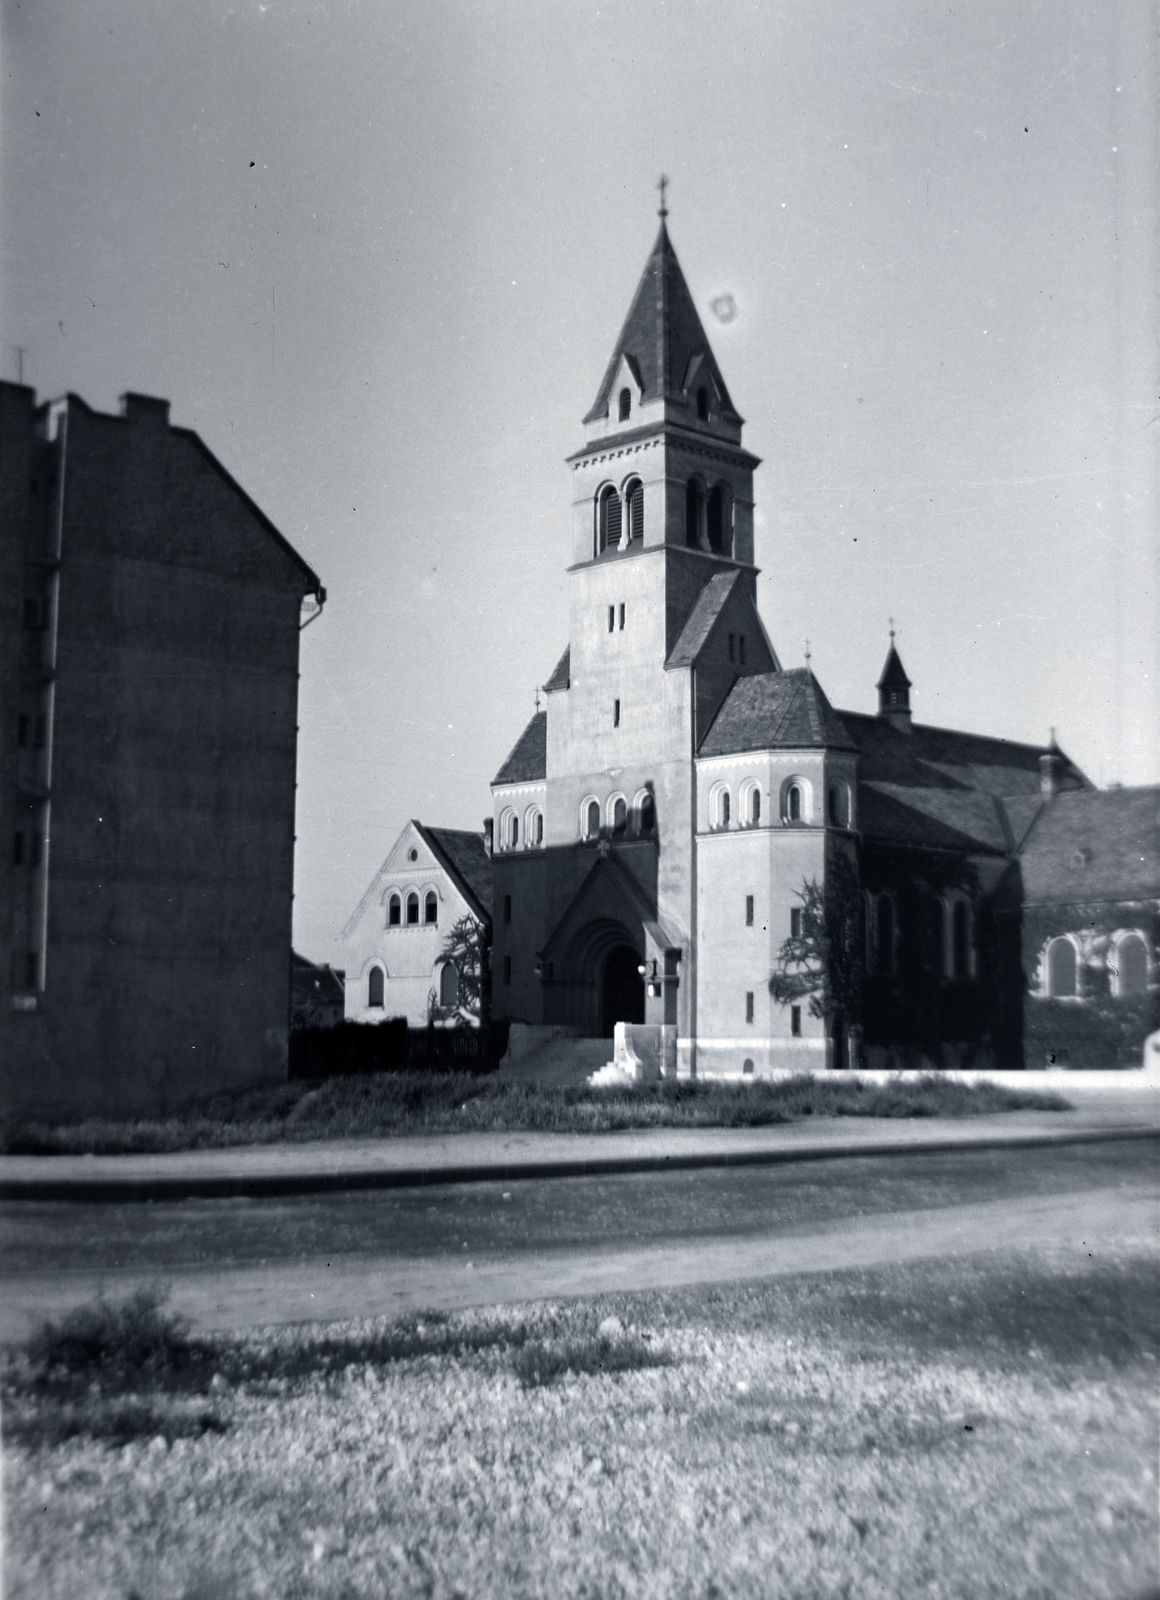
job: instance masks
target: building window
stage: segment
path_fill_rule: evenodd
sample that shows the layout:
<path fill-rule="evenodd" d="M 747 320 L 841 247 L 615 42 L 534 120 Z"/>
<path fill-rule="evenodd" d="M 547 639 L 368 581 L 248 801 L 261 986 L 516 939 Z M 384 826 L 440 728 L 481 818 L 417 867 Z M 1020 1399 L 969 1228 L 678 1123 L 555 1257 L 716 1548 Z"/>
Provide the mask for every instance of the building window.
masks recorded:
<path fill-rule="evenodd" d="M 589 840 L 598 838 L 600 831 L 600 806 L 598 800 L 592 799 L 587 803 L 585 822 L 585 835 Z"/>
<path fill-rule="evenodd" d="M 503 921 L 505 925 L 511 924 L 512 906 L 511 894 L 505 894 L 503 898 Z"/>
<path fill-rule="evenodd" d="M 692 548 L 701 548 L 701 529 L 703 498 L 700 487 L 695 480 L 688 480 L 686 491 L 686 545 Z"/>
<path fill-rule="evenodd" d="M 609 634 L 613 633 L 615 628 L 615 606 L 609 605 L 607 609 L 607 624 Z"/>
<path fill-rule="evenodd" d="M 761 816 L 761 790 L 755 785 L 749 792 L 749 821 L 751 825 L 756 826 L 760 824 Z"/>
<path fill-rule="evenodd" d="M 754 992 L 746 992 L 746 1014 L 745 1019 L 748 1024 L 754 1022 Z"/>
<path fill-rule="evenodd" d="M 731 812 L 730 791 L 724 784 L 718 783 L 712 787 L 709 797 L 709 824 L 711 829 L 723 829 L 729 826 Z"/>
<path fill-rule="evenodd" d="M 624 631 L 625 621 L 625 616 L 626 612 L 625 603 L 619 603 L 619 627 L 620 631 Z"/>
<path fill-rule="evenodd" d="M 890 895 L 884 894 L 878 897 L 876 905 L 876 963 L 878 972 L 884 975 L 892 975 L 894 968 L 894 920 L 893 903 Z"/>
<path fill-rule="evenodd" d="M 732 662 L 734 659 L 735 641 L 735 637 L 733 633 L 728 633 L 728 659 Z"/>
<path fill-rule="evenodd" d="M 511 982 L 511 978 L 512 964 L 510 955 L 505 955 L 503 959 L 503 982 L 505 986 L 510 986 Z"/>
<path fill-rule="evenodd" d="M 457 1005 L 458 1001 L 459 982 L 457 968 L 453 962 L 446 962 L 441 970 L 439 987 L 440 1005 L 446 1007 L 453 1007 Z"/>
<path fill-rule="evenodd" d="M 791 1036 L 796 1037 L 801 1037 L 801 1007 L 797 1005 L 791 1006 Z"/>
<path fill-rule="evenodd" d="M 1076 997 L 1078 992 L 1077 979 L 1078 975 L 1076 950 L 1071 940 L 1061 937 L 1052 940 L 1047 947 L 1046 962 L 1047 992 L 1052 998 Z"/>
<path fill-rule="evenodd" d="M 629 542 L 643 539 L 643 513 L 644 507 L 643 486 L 639 480 L 634 480 L 625 488 L 625 519 L 628 538 Z"/>
<path fill-rule="evenodd" d="M 655 827 L 655 802 L 652 794 L 646 793 L 641 799 L 639 809 L 639 828 L 642 835 L 647 835 L 652 833 Z"/>
<path fill-rule="evenodd" d="M 388 926 L 399 926 L 401 921 L 401 903 L 400 896 L 396 893 L 391 893 L 388 904 Z"/>
<path fill-rule="evenodd" d="M 384 976 L 383 969 L 378 966 L 372 967 L 368 976 L 368 995 L 367 1002 L 369 1008 L 382 1008 L 384 1004 Z"/>
<path fill-rule="evenodd" d="M 602 492 L 599 504 L 599 551 L 618 548 L 621 538 L 621 500 L 615 489 L 610 486 Z"/>
<path fill-rule="evenodd" d="M 425 896 L 424 911 L 424 920 L 427 925 L 437 924 L 438 918 L 438 905 L 436 892 L 430 889 Z"/>
<path fill-rule="evenodd" d="M 745 918 L 746 926 L 753 926 L 754 920 L 754 899 L 753 895 L 747 895 L 745 905 Z"/>
<path fill-rule="evenodd" d="M 619 420 L 622 422 L 628 420 L 631 414 L 631 391 L 627 388 L 622 388 L 619 394 Z"/>
<path fill-rule="evenodd" d="M 708 497 L 706 519 L 706 528 L 709 546 L 714 553 L 729 554 L 729 541 L 726 536 L 726 506 L 724 489 L 719 484 L 714 486 Z"/>
<path fill-rule="evenodd" d="M 622 834 L 626 831 L 627 823 L 627 805 L 624 797 L 618 797 L 614 802 L 612 818 L 613 833 Z"/>
<path fill-rule="evenodd" d="M 739 661 L 741 665 L 746 665 L 746 636 L 742 633 L 738 638 Z"/>
<path fill-rule="evenodd" d="M 1148 985 L 1148 951 L 1144 938 L 1139 932 L 1131 931 L 1116 935 L 1109 957 L 1113 993 L 1119 998 L 1146 993 Z"/>
<path fill-rule="evenodd" d="M 412 891 L 408 894 L 406 904 L 406 920 L 408 926 L 417 926 L 419 922 L 419 901 L 418 894 Z"/>
<path fill-rule="evenodd" d="M 970 968 L 969 912 L 967 904 L 960 900 L 955 903 L 952 914 L 952 964 L 953 976 L 957 979 L 963 979 L 969 976 Z"/>
<path fill-rule="evenodd" d="M 709 420 L 709 400 L 708 389 L 704 386 L 699 386 L 696 393 L 696 401 L 698 418 L 703 421 Z"/>
<path fill-rule="evenodd" d="M 543 836 L 544 824 L 543 813 L 538 809 L 533 809 L 528 813 L 527 824 L 527 845 L 537 847 L 543 845 Z"/>
<path fill-rule="evenodd" d="M 619 727 L 621 718 L 621 702 L 617 698 L 614 702 L 614 727 Z"/>
<path fill-rule="evenodd" d="M 514 849 L 518 846 L 519 836 L 519 817 L 513 812 L 509 818 L 508 835 L 508 841 L 509 847 Z"/>
<path fill-rule="evenodd" d="M 800 939 L 802 935 L 802 907 L 792 907 L 790 913 L 790 936 L 794 939 Z"/>
<path fill-rule="evenodd" d="M 831 786 L 828 791 L 828 818 L 830 825 L 836 827 L 840 825 L 839 801 L 839 795 L 837 787 Z"/>
<path fill-rule="evenodd" d="M 786 817 L 791 822 L 801 822 L 803 808 L 802 801 L 802 791 L 799 785 L 793 783 L 787 791 L 786 804 Z"/>

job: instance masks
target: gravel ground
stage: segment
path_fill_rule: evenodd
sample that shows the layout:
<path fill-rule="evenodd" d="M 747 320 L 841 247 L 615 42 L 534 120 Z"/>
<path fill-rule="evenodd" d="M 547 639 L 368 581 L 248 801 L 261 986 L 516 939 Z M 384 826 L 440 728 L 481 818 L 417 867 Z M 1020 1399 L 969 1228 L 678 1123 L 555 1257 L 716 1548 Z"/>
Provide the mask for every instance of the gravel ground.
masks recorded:
<path fill-rule="evenodd" d="M 145 1436 L 121 1444 L 84 1436 L 48 1443 L 61 1418 L 11 1362 L 5 1377 L 7 1594 L 16 1597 L 207 1597 L 698 1596 L 1146 1596 L 1157 1589 L 1157 1269 L 1154 1260 L 1126 1257 L 1077 1273 L 1066 1260 L 1008 1255 L 744 1287 L 521 1306 L 399 1325 L 310 1327 L 218 1345 L 218 1375 L 197 1393 L 156 1394 Z"/>

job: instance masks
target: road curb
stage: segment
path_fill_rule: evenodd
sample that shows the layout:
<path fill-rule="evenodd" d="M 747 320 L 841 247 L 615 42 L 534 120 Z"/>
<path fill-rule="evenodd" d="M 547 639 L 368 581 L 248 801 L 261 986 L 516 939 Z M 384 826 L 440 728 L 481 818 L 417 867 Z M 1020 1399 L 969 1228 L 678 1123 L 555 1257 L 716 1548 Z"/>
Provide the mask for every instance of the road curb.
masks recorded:
<path fill-rule="evenodd" d="M 653 1172 L 786 1164 L 844 1159 L 895 1157 L 990 1150 L 1008 1150 L 1160 1139 L 1160 1128 L 1112 1127 L 1106 1128 L 961 1140 L 942 1138 L 905 1143 L 828 1146 L 625 1155 L 579 1159 L 568 1158 L 385 1169 L 378 1168 L 284 1173 L 152 1176 L 147 1178 L 69 1177 L 0 1178 L 0 1201 L 69 1201 L 79 1203 L 130 1203 L 198 1198 L 260 1198 L 501 1181 L 606 1176 Z"/>

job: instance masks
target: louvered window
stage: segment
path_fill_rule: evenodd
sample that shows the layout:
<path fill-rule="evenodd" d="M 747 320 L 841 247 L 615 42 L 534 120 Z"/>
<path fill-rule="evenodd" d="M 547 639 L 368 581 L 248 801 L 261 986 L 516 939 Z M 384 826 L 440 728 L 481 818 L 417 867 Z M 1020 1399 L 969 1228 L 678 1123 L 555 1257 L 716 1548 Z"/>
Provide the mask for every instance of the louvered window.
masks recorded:
<path fill-rule="evenodd" d="M 700 548 L 700 534 L 702 499 L 699 487 L 695 481 L 690 480 L 687 485 L 686 494 L 686 543 L 690 548 Z"/>
<path fill-rule="evenodd" d="M 707 530 L 709 546 L 715 553 L 728 553 L 726 547 L 724 517 L 724 495 L 721 485 L 716 485 L 709 495 L 707 510 Z"/>
<path fill-rule="evenodd" d="M 621 501 L 616 491 L 609 489 L 601 501 L 601 530 L 600 549 L 617 548 L 621 537 Z"/>
<path fill-rule="evenodd" d="M 638 480 L 630 486 L 626 494 L 628 532 L 630 540 L 638 540 L 643 538 L 643 486 Z"/>
<path fill-rule="evenodd" d="M 620 391 L 619 398 L 619 420 L 624 421 L 629 419 L 631 411 L 631 394 L 629 389 L 624 388 Z"/>

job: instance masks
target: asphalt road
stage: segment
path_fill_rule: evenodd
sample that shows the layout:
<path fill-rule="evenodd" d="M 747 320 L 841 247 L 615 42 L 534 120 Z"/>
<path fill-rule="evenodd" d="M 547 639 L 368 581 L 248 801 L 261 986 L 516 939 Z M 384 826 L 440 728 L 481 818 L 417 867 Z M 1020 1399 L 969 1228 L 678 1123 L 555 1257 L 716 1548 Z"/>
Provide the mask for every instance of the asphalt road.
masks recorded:
<path fill-rule="evenodd" d="M 1160 1237 L 1156 1140 L 1048 1149 L 988 1150 L 701 1171 L 455 1185 L 258 1200 L 192 1200 L 125 1205 L 9 1203 L 0 1208 L 0 1257 L 4 1281 L 0 1341 L 20 1340 L 38 1316 L 58 1313 L 102 1287 L 111 1293 L 158 1277 L 172 1284 L 173 1304 L 204 1328 L 234 1328 L 607 1291 L 761 1277 L 1039 1244 L 1074 1254 L 1078 1263 L 1129 1248 L 1155 1250 Z"/>

